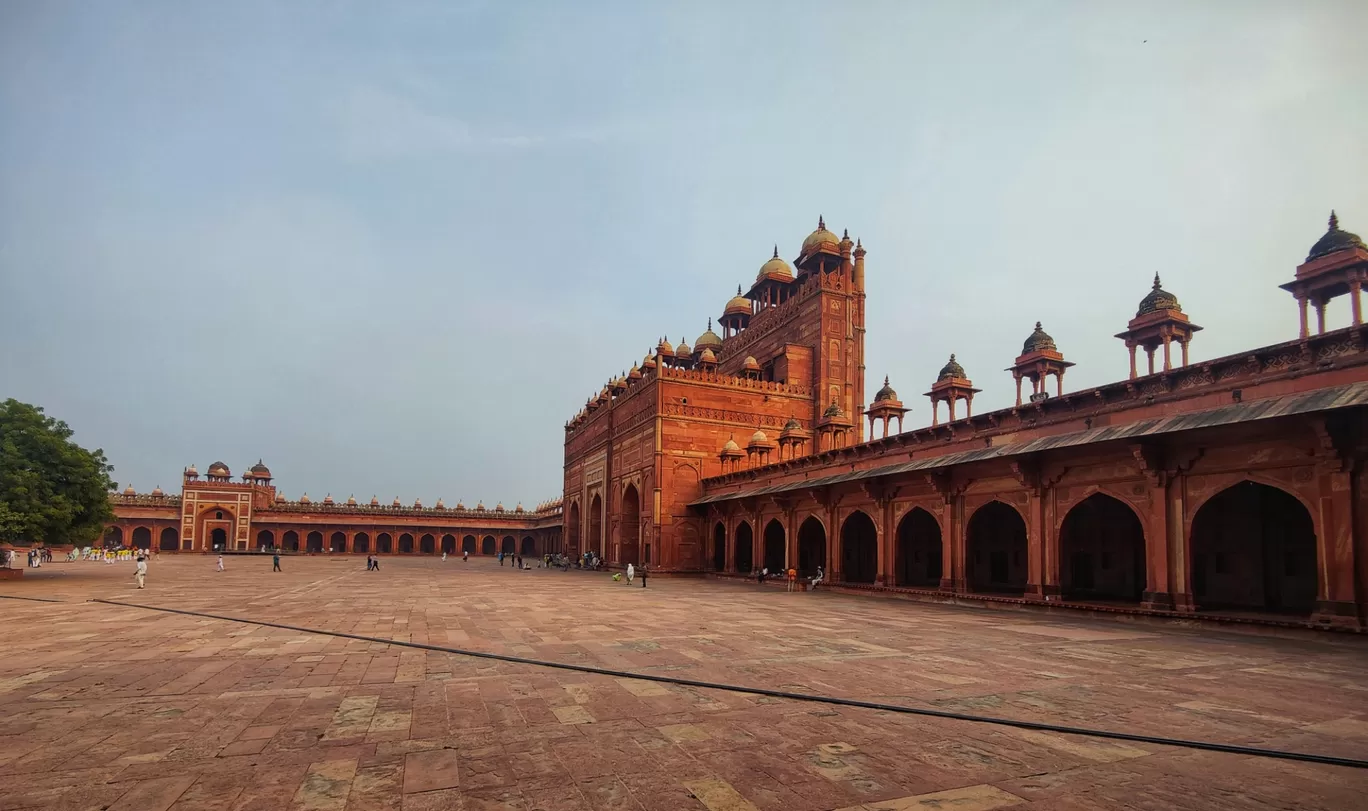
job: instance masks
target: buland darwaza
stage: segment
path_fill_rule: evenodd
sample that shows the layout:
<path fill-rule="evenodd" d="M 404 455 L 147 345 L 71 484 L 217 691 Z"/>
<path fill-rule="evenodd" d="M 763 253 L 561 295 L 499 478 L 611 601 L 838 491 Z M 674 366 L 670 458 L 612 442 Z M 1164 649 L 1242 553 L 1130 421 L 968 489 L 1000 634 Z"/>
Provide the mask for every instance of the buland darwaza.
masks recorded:
<path fill-rule="evenodd" d="M 952 353 L 928 392 L 932 407 L 928 426 L 902 430 L 907 408 L 888 381 L 865 407 L 866 249 L 819 221 L 791 265 L 773 252 L 749 288 L 724 304 L 717 333 L 710 327 L 689 346 L 662 338 L 630 372 L 608 381 L 565 426 L 564 550 L 595 550 L 612 564 L 647 563 L 657 574 L 796 569 L 808 577 L 821 566 L 831 587 L 895 592 L 927 599 L 1038 602 L 1102 610 L 1172 614 L 1208 611 L 1238 618 L 1363 629 L 1368 618 L 1368 492 L 1363 473 L 1368 451 L 1368 365 L 1360 297 L 1368 269 L 1368 249 L 1334 217 L 1284 288 L 1299 302 L 1298 339 L 1209 360 L 1192 360 L 1188 347 L 1199 330 L 1157 276 L 1119 337 L 1130 356 L 1126 380 L 1072 393 L 1063 384 L 1070 363 L 1045 329 L 1043 313 L 1008 368 L 1019 394 L 1013 407 L 976 414 L 971 376 Z M 1324 306 L 1340 294 L 1350 296 L 1351 324 L 1327 331 Z"/>

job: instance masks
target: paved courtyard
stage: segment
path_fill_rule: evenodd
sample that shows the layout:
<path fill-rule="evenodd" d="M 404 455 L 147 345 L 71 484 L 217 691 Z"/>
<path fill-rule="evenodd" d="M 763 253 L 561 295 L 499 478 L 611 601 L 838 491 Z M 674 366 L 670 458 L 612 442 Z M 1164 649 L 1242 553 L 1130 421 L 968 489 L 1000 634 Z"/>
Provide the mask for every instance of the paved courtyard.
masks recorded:
<path fill-rule="evenodd" d="M 658 684 L 88 602 L 106 598 L 402 640 L 691 678 L 1065 724 L 1368 758 L 1368 639 L 1333 634 L 1259 634 L 779 590 L 735 583 L 655 578 L 644 591 L 597 574 L 510 570 L 487 560 L 388 559 L 372 574 L 360 558 L 291 558 L 273 575 L 269 558 L 229 557 L 226 573 L 215 572 L 213 557 L 163 557 L 151 565 L 147 590 L 135 590 L 131 564 L 57 563 L 0 586 L 2 596 L 57 599 L 56 603 L 0 599 L 5 634 L 0 665 L 0 809 L 261 809 L 711 809 L 1051 809 L 1346 809 L 1366 807 L 1368 771 L 1082 737 Z"/>

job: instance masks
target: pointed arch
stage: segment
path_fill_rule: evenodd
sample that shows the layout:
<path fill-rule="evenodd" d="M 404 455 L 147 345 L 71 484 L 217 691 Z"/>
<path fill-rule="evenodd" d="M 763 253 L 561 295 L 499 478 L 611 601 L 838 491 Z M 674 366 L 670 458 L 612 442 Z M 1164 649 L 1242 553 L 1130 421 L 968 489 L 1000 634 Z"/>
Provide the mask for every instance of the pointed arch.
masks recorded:
<path fill-rule="evenodd" d="M 124 535 L 122 528 L 117 526 L 108 526 L 104 534 L 103 543 L 105 548 L 118 547 L 122 547 Z"/>
<path fill-rule="evenodd" d="M 336 531 L 331 534 L 329 548 L 332 553 L 345 553 L 347 550 L 347 541 L 345 533 L 340 531 Z"/>
<path fill-rule="evenodd" d="M 873 519 L 866 513 L 858 509 L 850 514 L 842 524 L 841 535 L 841 551 L 842 565 L 840 576 L 844 582 L 873 584 L 876 580 L 878 572 L 878 531 Z"/>
<path fill-rule="evenodd" d="M 455 553 L 456 549 L 456 539 L 454 535 L 448 533 L 443 535 L 441 539 L 441 550 L 442 554 L 450 555 Z"/>
<path fill-rule="evenodd" d="M 575 557 L 582 553 L 581 542 L 581 515 L 578 501 L 572 502 L 567 513 L 566 533 L 567 541 L 567 552 L 571 557 Z"/>
<path fill-rule="evenodd" d="M 370 553 L 370 538 L 367 532 L 359 532 L 354 535 L 352 545 L 352 551 L 355 553 Z"/>
<path fill-rule="evenodd" d="M 177 529 L 173 527 L 167 527 L 162 529 L 159 540 L 159 549 L 162 551 L 175 551 L 179 550 L 179 534 Z"/>
<path fill-rule="evenodd" d="M 712 566 L 715 571 L 726 571 L 727 559 L 726 528 L 723 522 L 719 521 L 714 525 L 712 551 Z"/>
<path fill-rule="evenodd" d="M 477 542 L 474 535 L 465 535 L 462 539 L 462 550 L 463 554 L 477 554 Z"/>
<path fill-rule="evenodd" d="M 1229 487 L 1205 501 L 1194 516 L 1190 541 L 1192 591 L 1199 608 L 1222 608 L 1308 616 L 1313 609 L 1318 591 L 1318 549 L 1313 518 L 1300 499 L 1280 488 L 1247 479 Z"/>
<path fill-rule="evenodd" d="M 980 592 L 1023 593 L 1027 585 L 1028 557 L 1027 527 L 1020 513 L 1002 501 L 993 500 L 979 507 L 967 523 L 966 572 L 969 589 Z"/>
<path fill-rule="evenodd" d="M 306 551 L 310 553 L 322 553 L 324 544 L 323 534 L 319 531 L 310 531 L 306 537 Z"/>
<path fill-rule="evenodd" d="M 639 565 L 641 561 L 640 552 L 640 528 L 641 518 L 640 497 L 635 485 L 629 484 L 623 492 L 622 501 L 622 516 L 619 530 L 620 538 L 620 563 Z"/>
<path fill-rule="evenodd" d="M 511 555 L 515 553 L 515 546 L 516 542 L 514 536 L 504 536 L 501 541 L 500 551 L 507 555 Z"/>
<path fill-rule="evenodd" d="M 391 554 L 393 551 L 393 539 L 391 533 L 379 533 L 376 538 L 376 552 L 383 554 Z"/>
<path fill-rule="evenodd" d="M 814 516 L 808 516 L 800 526 L 798 534 L 798 572 L 801 577 L 808 578 L 815 576 L 819 567 L 824 569 L 827 565 L 827 547 L 826 530 L 821 520 Z"/>
<path fill-rule="evenodd" d="M 743 520 L 737 525 L 735 549 L 736 560 L 735 561 L 736 571 L 742 573 L 750 573 L 754 567 L 753 531 L 748 521 Z"/>
<path fill-rule="evenodd" d="M 486 536 L 482 539 L 481 546 L 481 554 L 486 555 L 497 555 L 496 544 L 496 539 L 492 536 Z"/>
<path fill-rule="evenodd" d="M 434 535 L 430 533 L 426 533 L 421 536 L 419 543 L 419 549 L 422 554 L 435 554 L 436 550 L 436 539 Z"/>
<path fill-rule="evenodd" d="M 522 557 L 528 557 L 537 555 L 537 547 L 536 540 L 530 536 L 525 536 L 521 539 L 519 553 Z"/>
<path fill-rule="evenodd" d="M 903 516 L 898 526 L 897 537 L 895 579 L 896 585 L 917 588 L 938 588 L 943 576 L 943 541 L 939 523 L 929 511 L 917 506 Z"/>
<path fill-rule="evenodd" d="M 590 504 L 589 527 L 588 547 L 585 551 L 595 552 L 601 559 L 604 553 L 603 544 L 603 529 L 604 519 L 602 498 L 599 494 L 595 494 Z"/>
<path fill-rule="evenodd" d="M 291 530 L 287 530 L 282 537 L 282 550 L 295 552 L 299 551 L 299 536 L 297 531 Z"/>
<path fill-rule="evenodd" d="M 269 530 L 263 530 L 257 533 L 257 548 L 260 550 L 266 550 L 274 548 L 276 541 L 274 533 Z"/>
<path fill-rule="evenodd" d="M 131 545 L 138 549 L 146 550 L 151 548 L 152 540 L 152 534 L 150 528 L 143 526 L 139 526 L 133 530 L 131 538 Z"/>
<path fill-rule="evenodd" d="M 1097 492 L 1080 501 L 1068 511 L 1060 528 L 1060 581 L 1062 597 L 1073 600 L 1109 600 L 1139 603 L 1145 589 L 1145 537 L 1142 522 L 1129 505 L 1108 494 Z"/>
<path fill-rule="evenodd" d="M 398 539 L 398 552 L 401 554 L 411 554 L 414 550 L 414 539 L 412 534 L 408 533 L 401 533 Z"/>
<path fill-rule="evenodd" d="M 773 573 L 779 573 L 785 569 L 787 553 L 786 546 L 786 534 L 782 523 L 777 519 L 771 519 L 765 526 L 763 537 L 763 566 Z"/>

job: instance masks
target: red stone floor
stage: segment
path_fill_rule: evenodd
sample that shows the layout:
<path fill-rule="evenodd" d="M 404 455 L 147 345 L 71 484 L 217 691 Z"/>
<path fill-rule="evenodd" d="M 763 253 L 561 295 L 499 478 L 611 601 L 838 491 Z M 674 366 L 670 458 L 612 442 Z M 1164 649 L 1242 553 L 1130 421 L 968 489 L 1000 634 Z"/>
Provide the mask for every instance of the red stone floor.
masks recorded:
<path fill-rule="evenodd" d="M 271 573 L 269 558 L 231 557 L 220 574 L 210 556 L 165 556 L 151 565 L 147 590 L 135 590 L 131 564 L 55 563 L 0 586 L 0 595 L 54 598 L 58 604 L 0 599 L 0 809 L 358 809 L 910 809 L 1347 809 L 1368 807 L 1368 770 L 1230 755 L 663 685 L 88 602 L 100 597 L 405 640 L 647 672 L 1075 725 L 1368 758 L 1368 640 L 1355 636 L 1290 631 L 1272 635 L 823 594 L 796 594 L 739 583 L 655 578 L 644 591 L 598 574 L 502 568 L 490 560 L 385 559 L 379 572 L 365 572 L 363 558 L 286 558 L 283 573 Z"/>

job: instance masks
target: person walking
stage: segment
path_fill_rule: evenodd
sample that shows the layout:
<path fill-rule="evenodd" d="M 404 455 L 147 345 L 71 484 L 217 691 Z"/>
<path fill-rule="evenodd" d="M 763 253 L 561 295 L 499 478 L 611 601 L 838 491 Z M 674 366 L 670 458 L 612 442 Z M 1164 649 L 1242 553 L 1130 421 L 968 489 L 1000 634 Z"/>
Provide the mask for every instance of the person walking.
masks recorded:
<path fill-rule="evenodd" d="M 446 551 L 443 551 L 441 561 L 446 562 L 448 555 Z"/>
<path fill-rule="evenodd" d="M 468 563 L 469 555 L 469 551 L 467 550 L 463 550 L 463 562 Z"/>
<path fill-rule="evenodd" d="M 635 569 L 634 564 L 628 562 L 626 569 L 626 575 L 627 581 L 629 585 L 633 582 L 635 575 Z"/>
<path fill-rule="evenodd" d="M 217 557 L 217 571 L 222 572 L 225 570 L 223 555 L 220 553 Z"/>
<path fill-rule="evenodd" d="M 646 588 L 647 584 L 647 567 L 644 563 L 640 569 L 640 577 L 642 584 L 642 589 Z"/>
<path fill-rule="evenodd" d="M 278 552 L 273 554 L 273 572 L 278 572 L 282 571 L 280 564 L 280 556 Z"/>
<path fill-rule="evenodd" d="M 141 589 L 145 588 L 145 579 L 147 571 L 147 561 L 142 555 L 138 555 L 135 571 L 135 576 L 137 583 L 137 588 Z"/>

